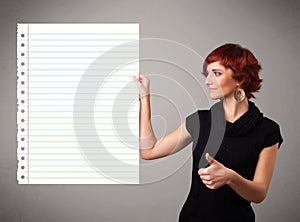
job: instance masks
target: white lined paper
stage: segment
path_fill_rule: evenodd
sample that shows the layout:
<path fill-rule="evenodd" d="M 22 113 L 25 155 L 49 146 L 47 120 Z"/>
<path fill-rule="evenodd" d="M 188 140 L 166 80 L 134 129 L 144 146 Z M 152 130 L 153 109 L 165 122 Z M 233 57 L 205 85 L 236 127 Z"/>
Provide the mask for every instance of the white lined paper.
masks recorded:
<path fill-rule="evenodd" d="M 20 184 L 96 184 L 139 183 L 138 117 L 139 106 L 137 89 L 132 82 L 131 75 L 139 73 L 139 44 L 139 24 L 18 24 L 17 40 L 18 76 L 17 88 L 18 110 L 17 115 L 18 133 L 17 138 L 18 142 L 17 155 L 19 161 L 18 166 L 17 179 Z"/>

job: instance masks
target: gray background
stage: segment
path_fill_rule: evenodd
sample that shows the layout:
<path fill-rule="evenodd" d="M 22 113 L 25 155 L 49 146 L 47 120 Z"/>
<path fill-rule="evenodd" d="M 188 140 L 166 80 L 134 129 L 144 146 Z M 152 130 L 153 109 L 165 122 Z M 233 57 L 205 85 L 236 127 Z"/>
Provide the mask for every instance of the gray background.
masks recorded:
<path fill-rule="evenodd" d="M 16 157 L 16 108 L 16 22 L 23 22 L 72 22 L 118 23 L 135 22 L 140 23 L 142 38 L 154 37 L 167 39 L 179 42 L 191 48 L 204 57 L 214 48 L 226 42 L 236 42 L 251 49 L 262 63 L 263 69 L 261 76 L 264 80 L 262 89 L 255 101 L 264 113 L 279 123 L 285 140 L 279 153 L 275 171 L 268 195 L 264 202 L 254 206 L 258 221 L 263 222 L 300 221 L 300 192 L 299 183 L 300 173 L 299 150 L 300 138 L 299 109 L 297 92 L 300 84 L 300 43 L 300 1 L 237 1 L 232 0 L 224 1 L 174 1 L 168 0 L 164 1 L 118 0 L 113 1 L 89 0 L 54 0 L 50 1 L 32 0 L 0 0 L 0 25 L 1 31 L 0 56 L 1 78 L 0 83 L 1 123 L 0 158 L 0 221 L 146 221 L 175 221 L 188 192 L 190 181 L 191 161 L 181 161 L 190 155 L 190 147 L 170 157 L 154 162 L 141 172 L 144 179 L 165 169 L 175 168 L 174 173 L 166 175 L 160 180 L 153 180 L 141 185 L 18 185 L 16 179 L 17 162 Z M 154 119 L 154 128 L 158 137 L 173 130 L 182 121 L 173 112 L 165 114 L 172 118 L 159 117 Z M 171 77 L 170 68 L 162 67 L 160 63 L 141 63 L 141 71 L 146 74 L 157 73 Z M 158 99 L 152 99 L 153 113 L 158 115 L 167 111 Z M 153 78 L 151 85 L 152 89 L 168 87 Z M 195 86 L 188 87 L 194 99 L 199 91 Z M 184 116 L 193 111 L 194 107 L 190 106 L 181 112 Z M 165 119 L 167 127 L 163 133 L 160 119 Z M 205 106 L 195 98 L 197 107 Z M 177 68 L 173 74 L 181 75 Z M 179 96 L 177 103 L 185 100 Z M 204 81 L 200 74 L 198 81 Z"/>

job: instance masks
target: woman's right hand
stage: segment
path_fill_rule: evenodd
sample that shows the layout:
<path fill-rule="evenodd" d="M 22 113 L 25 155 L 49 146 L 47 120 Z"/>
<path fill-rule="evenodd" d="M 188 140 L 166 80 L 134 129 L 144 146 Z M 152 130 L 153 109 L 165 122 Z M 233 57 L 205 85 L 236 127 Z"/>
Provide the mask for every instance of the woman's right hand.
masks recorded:
<path fill-rule="evenodd" d="M 139 75 L 139 79 L 135 77 L 137 76 L 132 76 L 132 78 L 135 82 L 137 85 L 139 90 L 139 94 L 140 98 L 144 96 L 149 95 L 149 92 L 150 80 L 145 76 L 141 73 Z"/>

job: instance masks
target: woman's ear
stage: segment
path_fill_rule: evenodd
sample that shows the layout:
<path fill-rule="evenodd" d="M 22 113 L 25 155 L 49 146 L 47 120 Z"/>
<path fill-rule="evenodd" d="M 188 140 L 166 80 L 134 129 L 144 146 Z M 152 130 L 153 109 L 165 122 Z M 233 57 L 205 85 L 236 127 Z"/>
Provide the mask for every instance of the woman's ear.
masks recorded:
<path fill-rule="evenodd" d="M 242 85 L 243 85 L 243 84 L 245 80 L 241 81 L 236 81 L 236 86 L 239 87 Z"/>
<path fill-rule="evenodd" d="M 241 82 L 240 82 L 236 80 L 236 87 L 240 88 L 239 87 L 241 86 Z"/>

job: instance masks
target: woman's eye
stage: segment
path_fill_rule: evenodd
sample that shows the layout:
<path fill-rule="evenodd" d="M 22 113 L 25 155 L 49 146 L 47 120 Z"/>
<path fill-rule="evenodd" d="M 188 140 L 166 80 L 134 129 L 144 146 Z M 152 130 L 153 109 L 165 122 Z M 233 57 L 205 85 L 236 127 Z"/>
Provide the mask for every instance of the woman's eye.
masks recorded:
<path fill-rule="evenodd" d="M 217 71 L 214 72 L 215 76 L 219 76 L 223 74 L 220 72 L 215 72 Z"/>

